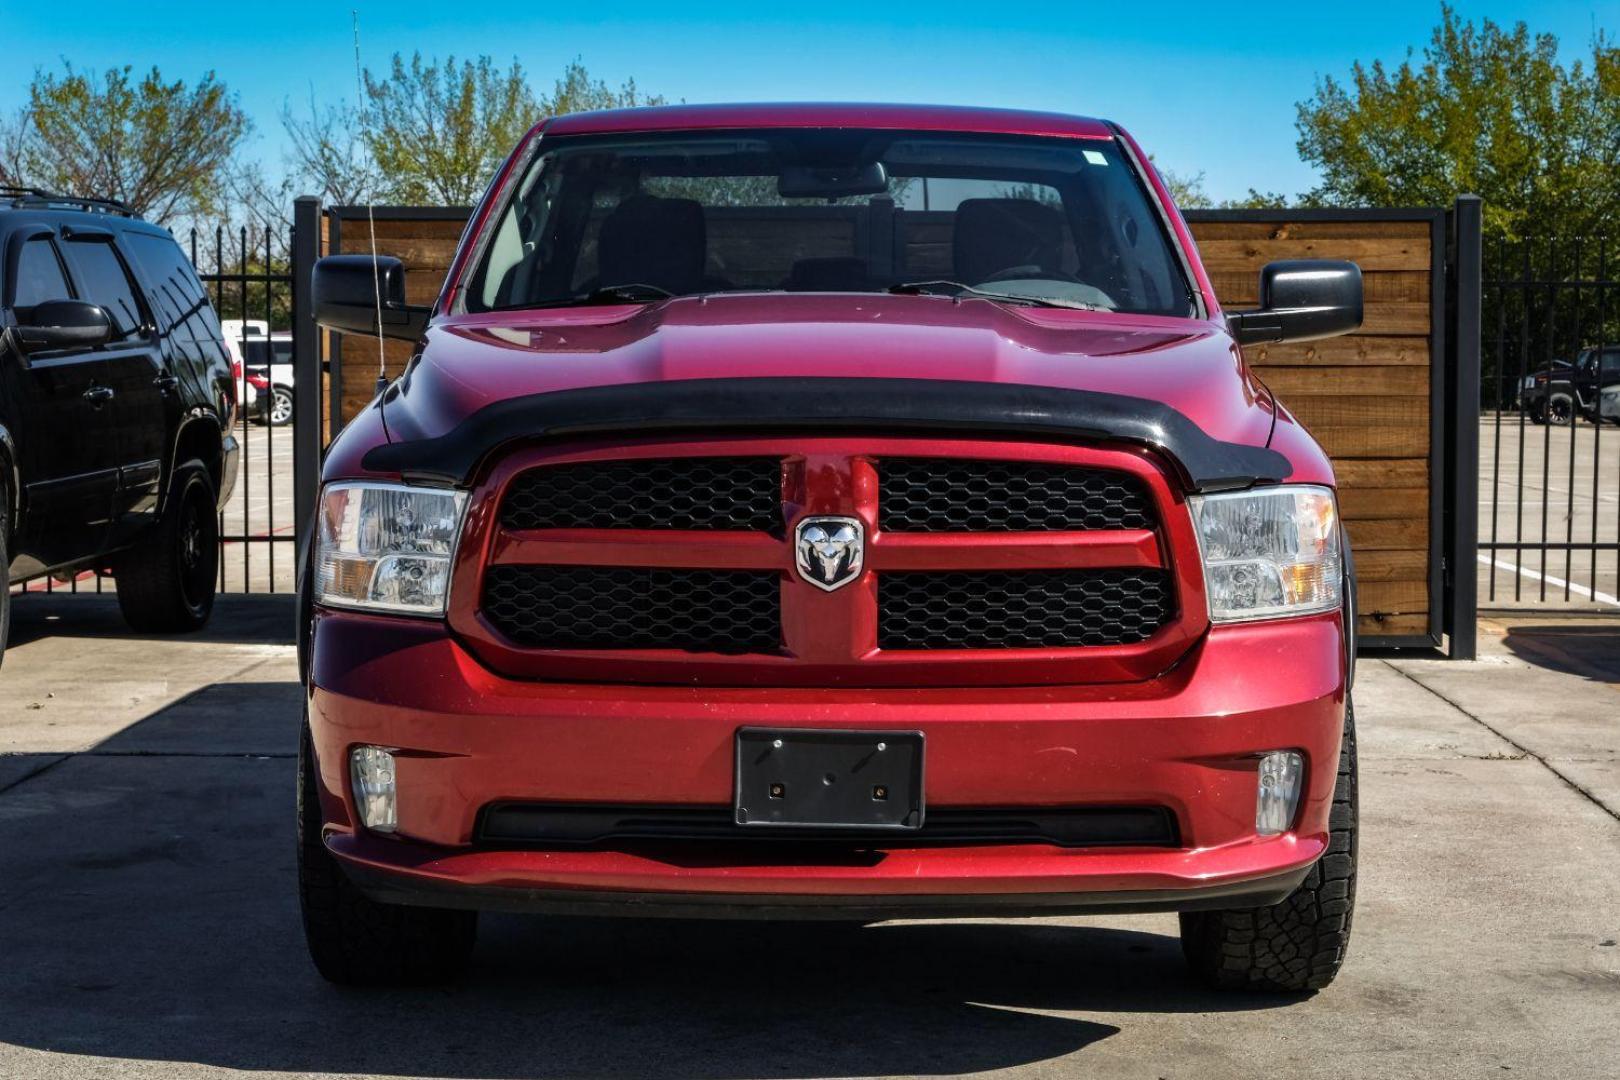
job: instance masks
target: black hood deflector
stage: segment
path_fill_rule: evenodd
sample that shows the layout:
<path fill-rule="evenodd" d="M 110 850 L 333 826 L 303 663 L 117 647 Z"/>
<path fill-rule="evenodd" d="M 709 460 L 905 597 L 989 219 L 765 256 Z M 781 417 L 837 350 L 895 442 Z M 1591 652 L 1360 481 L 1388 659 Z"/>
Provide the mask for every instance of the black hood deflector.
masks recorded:
<path fill-rule="evenodd" d="M 1169 458 L 1190 491 L 1213 492 L 1282 481 L 1291 472 L 1287 458 L 1272 449 L 1218 441 L 1180 412 L 1150 399 L 1084 390 L 984 382 L 891 378 L 746 377 L 624 384 L 555 391 L 499 401 L 475 411 L 442 436 L 378 445 L 366 453 L 362 462 L 368 470 L 401 474 L 407 480 L 465 485 L 482 459 L 498 447 L 520 440 L 676 432 L 717 433 L 788 429 L 819 434 L 857 430 L 1122 441 L 1149 447 Z M 383 397 L 386 410 L 396 390 Z"/>

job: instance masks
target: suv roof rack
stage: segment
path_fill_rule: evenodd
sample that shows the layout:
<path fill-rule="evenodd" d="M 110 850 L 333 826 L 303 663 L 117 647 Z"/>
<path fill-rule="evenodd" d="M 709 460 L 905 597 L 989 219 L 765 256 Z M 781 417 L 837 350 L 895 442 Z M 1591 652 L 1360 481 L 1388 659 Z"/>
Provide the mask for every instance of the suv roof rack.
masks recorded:
<path fill-rule="evenodd" d="M 139 216 L 135 210 L 119 200 L 107 198 L 58 194 L 37 188 L 0 183 L 0 199 L 8 201 L 15 206 L 60 207 L 102 213 L 111 213 L 133 218 Z"/>

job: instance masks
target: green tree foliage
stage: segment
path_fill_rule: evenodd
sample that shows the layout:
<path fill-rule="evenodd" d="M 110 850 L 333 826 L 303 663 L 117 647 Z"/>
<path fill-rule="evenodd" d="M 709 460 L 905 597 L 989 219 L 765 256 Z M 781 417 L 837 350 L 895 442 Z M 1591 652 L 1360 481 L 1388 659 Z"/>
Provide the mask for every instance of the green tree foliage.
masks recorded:
<path fill-rule="evenodd" d="M 1557 38 L 1550 34 L 1532 34 L 1523 21 L 1507 29 L 1487 19 L 1477 27 L 1443 5 L 1442 20 L 1419 58 L 1411 54 L 1393 71 L 1378 62 L 1354 65 L 1347 83 L 1329 77 L 1319 80 L 1312 98 L 1298 104 L 1298 153 L 1322 172 L 1322 183 L 1303 198 L 1310 203 L 1345 206 L 1447 205 L 1461 193 L 1483 196 L 1488 234 L 1505 239 L 1546 234 L 1578 235 L 1612 230 L 1615 211 L 1620 207 L 1620 50 L 1600 33 L 1593 38 L 1589 62 L 1559 63 Z"/>
<path fill-rule="evenodd" d="M 382 179 L 382 197 L 391 202 L 465 205 L 475 201 L 506 154 L 539 115 L 539 108 L 519 61 L 502 70 L 487 56 L 458 63 L 455 58 L 426 61 L 416 52 L 407 63 L 396 53 L 386 76 L 364 75 L 368 112 L 361 134 Z"/>
<path fill-rule="evenodd" d="M 129 65 L 98 74 L 65 65 L 62 73 L 35 72 L 26 106 L 10 122 L 0 122 L 0 182 L 121 200 L 149 219 L 163 224 L 180 217 L 209 215 L 220 209 L 236 154 L 253 126 L 225 85 L 210 71 L 189 88 L 183 80 L 166 81 L 157 68 L 138 78 Z"/>

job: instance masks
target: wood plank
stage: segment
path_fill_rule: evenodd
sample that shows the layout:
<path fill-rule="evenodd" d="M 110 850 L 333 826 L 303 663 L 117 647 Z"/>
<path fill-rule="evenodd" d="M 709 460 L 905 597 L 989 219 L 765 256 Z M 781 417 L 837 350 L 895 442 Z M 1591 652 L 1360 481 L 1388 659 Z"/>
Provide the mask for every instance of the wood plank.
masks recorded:
<path fill-rule="evenodd" d="M 1404 459 L 1349 459 L 1334 462 L 1333 467 L 1338 484 L 1342 487 L 1371 488 L 1382 487 L 1425 487 L 1428 483 L 1428 461 L 1425 457 Z"/>
<path fill-rule="evenodd" d="M 436 301 L 445 279 L 444 270 L 434 271 L 420 270 L 406 273 L 406 303 L 417 305 L 431 305 Z"/>
<path fill-rule="evenodd" d="M 1372 488 L 1342 487 L 1338 493 L 1340 511 L 1345 520 L 1351 522 L 1364 519 L 1426 519 L 1429 511 L 1429 491 L 1427 487 L 1405 488 Z"/>
<path fill-rule="evenodd" d="M 1212 240 L 1197 244 L 1205 268 L 1215 273 L 1257 273 L 1264 264 L 1283 259 L 1327 258 L 1354 261 L 1366 272 L 1429 270 L 1431 265 L 1431 251 L 1427 240 L 1384 237 L 1371 238 L 1279 239 Z"/>
<path fill-rule="evenodd" d="M 1388 614 L 1369 614 L 1362 612 L 1357 619 L 1358 632 L 1364 636 L 1413 636 L 1428 634 L 1428 615 L 1424 613 L 1398 615 Z"/>
<path fill-rule="evenodd" d="M 457 240 L 437 238 L 428 239 L 410 238 L 402 239 L 379 240 L 379 252 L 400 259 L 408 270 L 431 270 L 443 275 L 453 260 L 457 247 Z"/>
<path fill-rule="evenodd" d="M 1362 611 L 1366 613 L 1418 613 L 1428 611 L 1428 585 L 1426 581 L 1370 581 L 1358 586 L 1358 598 Z"/>
<path fill-rule="evenodd" d="M 1331 458 L 1366 458 L 1415 457 L 1428 453 L 1428 429 L 1409 426 L 1350 426 L 1333 424 L 1312 426 L 1308 429 Z"/>
<path fill-rule="evenodd" d="M 1206 221 L 1189 223 L 1189 228 L 1200 243 L 1206 240 L 1227 240 L 1393 238 L 1429 240 L 1431 226 L 1429 222 L 1385 220 L 1289 221 L 1286 210 L 1279 210 L 1277 221 Z"/>
<path fill-rule="evenodd" d="M 1428 550 L 1428 521 L 1426 516 L 1401 519 L 1345 520 L 1351 546 L 1358 560 L 1363 551 L 1392 550 Z"/>
<path fill-rule="evenodd" d="M 1360 332 L 1367 334 L 1389 335 L 1428 334 L 1430 330 L 1430 305 L 1426 302 L 1395 302 L 1386 301 L 1365 304 L 1363 322 Z"/>
<path fill-rule="evenodd" d="M 375 223 L 379 247 L 384 239 L 458 239 L 465 226 L 465 219 L 445 220 L 380 218 Z M 346 252 L 363 251 L 369 241 L 367 219 L 362 216 L 343 220 L 342 226 L 343 247 Z"/>
<path fill-rule="evenodd" d="M 1254 369 L 1262 380 L 1285 404 L 1298 397 L 1309 396 L 1414 396 L 1427 395 L 1429 391 L 1429 373 L 1426 368 L 1414 366 L 1324 366 L 1315 367 L 1271 367 Z"/>
<path fill-rule="evenodd" d="M 1425 336 L 1398 337 L 1354 334 L 1308 342 L 1248 346 L 1244 350 L 1246 361 L 1259 368 L 1287 366 L 1429 366 L 1429 339 Z"/>
<path fill-rule="evenodd" d="M 1320 426 L 1357 426 L 1412 425 L 1426 440 L 1430 414 L 1430 398 L 1425 394 L 1390 396 L 1362 395 L 1305 395 L 1284 401 L 1285 406 L 1299 421 L 1312 430 Z M 1416 457 L 1422 453 L 1415 453 L 1388 456 Z"/>
<path fill-rule="evenodd" d="M 1419 550 L 1369 550 L 1357 554 L 1355 559 L 1357 579 L 1362 583 L 1378 581 L 1426 581 L 1428 569 L 1428 552 Z"/>

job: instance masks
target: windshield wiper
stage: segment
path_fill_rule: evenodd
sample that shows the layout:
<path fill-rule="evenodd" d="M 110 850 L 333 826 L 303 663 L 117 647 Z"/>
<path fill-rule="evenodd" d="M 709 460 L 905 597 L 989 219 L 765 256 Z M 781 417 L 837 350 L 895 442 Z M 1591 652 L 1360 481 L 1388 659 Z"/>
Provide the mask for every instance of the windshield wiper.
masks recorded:
<path fill-rule="evenodd" d="M 648 303 L 673 297 L 675 293 L 657 286 L 639 283 L 630 283 L 600 287 L 591 291 L 567 297 L 547 300 L 521 305 L 522 308 L 539 308 L 626 303 Z"/>
<path fill-rule="evenodd" d="M 998 292 L 954 281 L 939 279 L 901 283 L 888 287 L 887 293 L 904 295 L 930 295 L 946 289 L 954 290 L 954 295 L 965 293 L 989 299 L 1047 307 L 1094 311 L 1106 310 L 1101 306 L 1077 300 Z"/>

